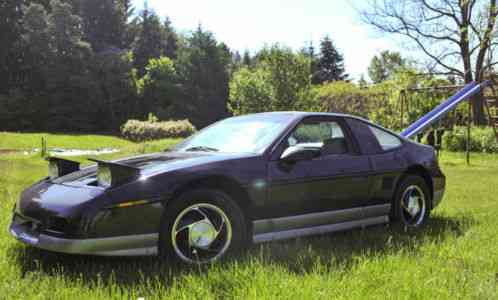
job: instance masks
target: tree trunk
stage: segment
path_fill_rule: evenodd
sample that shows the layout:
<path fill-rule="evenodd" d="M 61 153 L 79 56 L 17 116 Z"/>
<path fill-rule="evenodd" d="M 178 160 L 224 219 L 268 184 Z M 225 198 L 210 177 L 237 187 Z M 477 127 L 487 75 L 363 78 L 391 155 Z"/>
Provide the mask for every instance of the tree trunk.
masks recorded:
<path fill-rule="evenodd" d="M 469 100 L 472 101 L 472 109 L 473 121 L 474 125 L 485 125 L 488 123 L 487 122 L 484 111 L 484 105 L 483 101 L 484 101 L 483 93 L 481 92 L 476 95 Z"/>
<path fill-rule="evenodd" d="M 474 125 L 486 125 L 487 121 L 484 110 L 484 101 L 485 101 L 483 92 L 481 91 L 470 99 L 470 100 L 472 104 L 472 111 L 473 121 Z M 482 74 L 480 68 L 477 70 L 478 72 L 476 75 L 476 80 L 479 84 L 483 81 Z"/>

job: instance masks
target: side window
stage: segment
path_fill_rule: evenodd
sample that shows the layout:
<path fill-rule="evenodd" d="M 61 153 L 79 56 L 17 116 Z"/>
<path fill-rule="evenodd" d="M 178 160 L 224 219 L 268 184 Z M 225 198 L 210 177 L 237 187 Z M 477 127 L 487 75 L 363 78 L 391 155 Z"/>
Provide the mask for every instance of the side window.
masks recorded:
<path fill-rule="evenodd" d="M 346 153 L 349 151 L 344 132 L 341 126 L 336 121 L 318 121 L 314 122 L 305 122 L 299 125 L 289 136 L 287 140 L 287 147 L 283 152 L 292 151 L 297 148 L 304 148 L 308 147 L 321 149 L 322 155 L 341 154 Z"/>
<path fill-rule="evenodd" d="M 396 148 L 400 146 L 401 146 L 401 141 L 399 138 L 392 134 L 373 126 L 368 125 L 370 126 L 369 127 L 372 132 L 377 139 L 381 147 L 384 151 Z"/>

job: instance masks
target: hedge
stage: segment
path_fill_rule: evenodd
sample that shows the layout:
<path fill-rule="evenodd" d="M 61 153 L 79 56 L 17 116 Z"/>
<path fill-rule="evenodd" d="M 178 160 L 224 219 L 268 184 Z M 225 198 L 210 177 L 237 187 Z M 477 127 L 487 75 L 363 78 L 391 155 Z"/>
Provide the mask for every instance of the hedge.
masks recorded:
<path fill-rule="evenodd" d="M 471 129 L 470 150 L 474 152 L 498 153 L 498 143 L 495 136 L 493 129 L 490 127 L 472 127 Z M 449 131 L 444 134 L 442 144 L 443 149 L 453 151 L 466 151 L 467 128 L 463 126 L 456 126 L 453 131 Z"/>
<path fill-rule="evenodd" d="M 184 120 L 172 121 L 174 120 L 160 122 L 151 120 L 147 121 L 129 120 L 121 126 L 121 133 L 124 138 L 137 142 L 167 138 L 175 138 L 191 136 L 197 129 L 191 124 L 189 120 Z"/>

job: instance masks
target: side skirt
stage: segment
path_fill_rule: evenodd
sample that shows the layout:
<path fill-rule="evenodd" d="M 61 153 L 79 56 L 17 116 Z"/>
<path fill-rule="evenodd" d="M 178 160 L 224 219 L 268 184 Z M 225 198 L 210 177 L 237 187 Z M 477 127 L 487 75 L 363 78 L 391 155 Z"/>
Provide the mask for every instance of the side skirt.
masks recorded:
<path fill-rule="evenodd" d="M 333 224 L 323 225 L 305 228 L 296 229 L 274 232 L 265 233 L 261 234 L 257 234 L 253 236 L 253 243 L 259 243 L 294 238 L 298 237 L 322 234 L 346 230 L 361 227 L 365 227 L 374 225 L 383 224 L 389 222 L 389 216 L 380 216 L 378 217 L 374 217 L 361 220 L 352 221 Z"/>

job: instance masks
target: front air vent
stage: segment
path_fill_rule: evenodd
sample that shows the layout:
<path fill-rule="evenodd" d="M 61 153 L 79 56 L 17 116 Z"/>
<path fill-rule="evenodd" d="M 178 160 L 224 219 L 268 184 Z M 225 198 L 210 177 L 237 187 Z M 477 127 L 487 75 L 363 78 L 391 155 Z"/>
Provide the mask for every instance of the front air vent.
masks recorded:
<path fill-rule="evenodd" d="M 47 225 L 46 231 L 53 233 L 55 233 L 62 234 L 66 232 L 68 228 L 68 223 L 66 219 L 59 217 L 50 217 L 48 223 L 48 227 Z"/>

